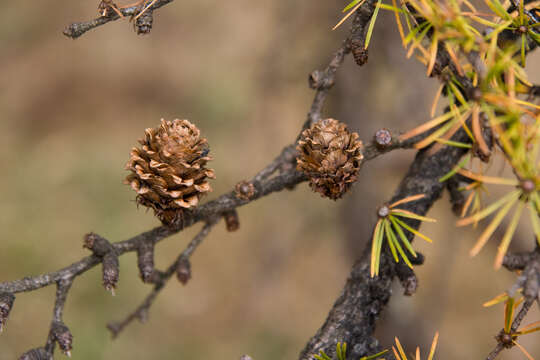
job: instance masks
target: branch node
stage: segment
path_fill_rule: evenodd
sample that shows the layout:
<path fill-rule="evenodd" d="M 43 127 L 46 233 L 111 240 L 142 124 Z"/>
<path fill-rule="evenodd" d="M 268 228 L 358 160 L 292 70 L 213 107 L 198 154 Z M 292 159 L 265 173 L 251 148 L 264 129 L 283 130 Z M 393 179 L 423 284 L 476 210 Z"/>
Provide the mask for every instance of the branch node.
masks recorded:
<path fill-rule="evenodd" d="M 137 35 L 146 35 L 150 33 L 152 29 L 153 21 L 153 11 L 152 9 L 148 9 L 142 13 L 137 17 L 136 18 L 134 22 L 134 29 Z"/>
<path fill-rule="evenodd" d="M 227 231 L 230 232 L 234 232 L 238 230 L 240 226 L 238 212 L 234 209 L 223 213 L 223 217 L 225 221 Z"/>
<path fill-rule="evenodd" d="M 363 38 L 356 38 L 351 40 L 349 45 L 351 49 L 352 54 L 355 61 L 358 66 L 362 66 L 366 64 L 368 60 L 368 49 L 365 49 L 365 43 Z"/>
<path fill-rule="evenodd" d="M 155 246 L 153 241 L 141 241 L 139 245 L 137 250 L 137 254 L 139 273 L 141 278 L 144 283 L 151 283 L 153 279 L 154 267 L 154 252 Z"/>
<path fill-rule="evenodd" d="M 11 310 L 13 306 L 15 300 L 15 296 L 13 294 L 9 293 L 0 293 L 0 333 L 1 333 L 6 325 Z"/>
<path fill-rule="evenodd" d="M 421 253 L 417 251 L 417 256 L 415 257 L 411 257 L 410 260 L 411 264 L 414 265 L 423 265 L 425 261 L 425 256 Z"/>
<path fill-rule="evenodd" d="M 308 79 L 310 88 L 315 90 L 330 89 L 334 84 L 334 77 L 332 76 L 328 76 L 326 72 L 324 71 L 319 70 L 315 70 L 310 74 Z"/>
<path fill-rule="evenodd" d="M 178 264 L 176 268 L 176 273 L 178 281 L 184 285 L 186 285 L 191 278 L 192 277 L 191 268 L 191 264 L 188 258 L 182 257 L 178 262 Z"/>
<path fill-rule="evenodd" d="M 63 322 L 56 321 L 51 324 L 51 333 L 53 340 L 57 342 L 61 350 L 66 356 L 71 357 L 72 345 L 73 341 L 73 337 L 69 329 Z"/>
<path fill-rule="evenodd" d="M 452 212 L 457 216 L 461 216 L 462 211 L 466 201 L 464 194 L 461 190 L 460 192 L 459 180 L 453 177 L 448 179 L 446 183 L 446 187 L 449 193 L 450 197 L 450 202 L 452 206 Z"/>
<path fill-rule="evenodd" d="M 523 252 L 519 253 L 507 253 L 504 258 L 503 265 L 507 270 L 511 271 L 524 270 L 527 265 L 530 261 L 531 257 L 531 253 L 527 252 Z"/>
<path fill-rule="evenodd" d="M 92 232 L 84 235 L 84 240 L 83 247 L 92 251 L 95 256 L 102 258 L 102 277 L 103 285 L 107 291 L 111 292 L 114 297 L 115 293 L 115 289 L 117 285 L 119 277 L 119 264 L 118 255 L 113 245 L 106 239 Z"/>
<path fill-rule="evenodd" d="M 392 144 L 392 136 L 391 132 L 387 129 L 383 128 L 376 131 L 374 135 L 374 141 L 377 147 L 381 149 L 384 149 L 388 147 Z"/>
<path fill-rule="evenodd" d="M 501 330 L 497 336 L 495 337 L 499 344 L 501 344 L 503 348 L 509 349 L 513 347 L 514 346 L 513 339 L 512 335 L 508 333 L 505 332 L 503 328 Z"/>
<path fill-rule="evenodd" d="M 98 6 L 98 10 L 99 14 L 103 17 L 108 17 L 115 14 L 115 12 L 118 16 L 123 17 L 123 15 L 120 11 L 117 5 L 111 0 L 101 0 L 101 1 Z"/>
<path fill-rule="evenodd" d="M 119 263 L 118 256 L 115 251 L 111 251 L 106 254 L 103 258 L 102 263 L 102 275 L 103 285 L 105 289 L 115 296 L 115 291 L 119 278 Z"/>
<path fill-rule="evenodd" d="M 254 184 L 250 182 L 244 180 L 236 184 L 235 189 L 235 196 L 240 199 L 242 200 L 246 200 L 247 201 L 252 199 L 256 193 L 256 190 Z"/>
<path fill-rule="evenodd" d="M 411 296 L 415 294 L 417 290 L 418 286 L 418 279 L 416 275 L 413 270 L 404 264 L 398 263 L 396 266 L 396 274 L 404 290 L 404 296 Z"/>
<path fill-rule="evenodd" d="M 110 242 L 106 239 L 97 234 L 91 232 L 84 236 L 83 244 L 83 248 L 86 248 L 93 252 L 96 256 L 100 257 L 104 257 L 108 253 L 115 250 L 114 249 Z"/>

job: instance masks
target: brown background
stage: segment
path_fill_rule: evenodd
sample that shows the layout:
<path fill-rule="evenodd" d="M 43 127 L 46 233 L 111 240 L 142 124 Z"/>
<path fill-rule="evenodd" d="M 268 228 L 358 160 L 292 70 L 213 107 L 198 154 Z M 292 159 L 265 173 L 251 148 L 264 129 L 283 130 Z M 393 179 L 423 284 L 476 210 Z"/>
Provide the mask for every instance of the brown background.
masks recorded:
<path fill-rule="evenodd" d="M 137 37 L 126 19 L 94 30 L 74 42 L 60 34 L 66 24 L 96 16 L 95 1 L 17 1 L 0 3 L 0 281 L 56 270 L 87 254 L 81 247 L 82 235 L 93 230 L 114 241 L 123 240 L 159 224 L 150 213 L 135 207 L 133 191 L 121 183 L 129 151 L 146 127 L 156 127 L 160 119 L 187 118 L 197 124 L 210 143 L 216 177 L 209 200 L 232 188 L 237 181 L 251 177 L 293 140 L 305 118 L 313 93 L 307 86 L 307 73 L 325 65 L 345 34 L 348 24 L 335 32 L 329 31 L 340 17 L 341 1 L 176 1 L 155 13 L 155 25 L 150 37 Z M 173 280 L 156 301 L 146 325 L 133 324 L 113 342 L 104 327 L 108 321 L 121 318 L 141 301 L 150 288 L 139 281 L 133 253 L 121 258 L 121 279 L 116 297 L 112 297 L 100 286 L 100 269 L 93 269 L 73 284 L 64 318 L 74 335 L 74 359 L 236 359 L 245 352 L 257 360 L 293 359 L 323 321 L 375 222 L 374 209 L 391 195 L 415 152 L 403 151 L 386 155 L 365 165 L 353 192 L 338 203 L 319 198 L 304 183 L 295 190 L 276 194 L 240 209 L 241 230 L 230 234 L 219 225 L 193 257 L 193 280 L 185 287 Z M 455 219 L 445 198 L 428 214 L 440 220 L 421 229 L 436 239 L 432 245 L 417 241 L 415 246 L 427 255 L 426 264 L 417 270 L 422 286 L 413 298 L 403 298 L 398 284 L 377 334 L 386 346 L 398 335 L 412 352 L 416 343 L 426 348 L 436 330 L 441 332 L 439 358 L 475 359 L 485 357 L 494 345 L 493 337 L 502 326 L 502 307 L 484 309 L 480 304 L 511 286 L 514 276 L 491 268 L 497 242 L 493 242 L 474 260 L 467 255 L 479 230 L 454 228 Z M 348 123 L 367 142 L 378 127 L 405 130 L 426 120 L 437 84 L 414 59 L 406 60 L 391 14 L 383 14 L 376 26 L 368 65 L 360 69 L 349 58 L 339 74 L 326 114 Z M 0 359 L 13 359 L 26 350 L 44 343 L 54 299 L 53 287 L 28 294 L 19 294 L 6 332 L 0 336 Z M 158 247 L 157 264 L 164 268 L 176 256 L 200 226 L 166 240 Z M 526 220 L 512 245 L 521 250 L 531 245 Z M 519 340 L 533 356 L 540 356 L 537 333 Z M 529 59 L 532 80 L 540 83 L 539 58 L 538 53 Z M 503 353 L 501 359 L 524 359 L 517 349 Z M 539 320 L 536 308 L 525 323 Z"/>

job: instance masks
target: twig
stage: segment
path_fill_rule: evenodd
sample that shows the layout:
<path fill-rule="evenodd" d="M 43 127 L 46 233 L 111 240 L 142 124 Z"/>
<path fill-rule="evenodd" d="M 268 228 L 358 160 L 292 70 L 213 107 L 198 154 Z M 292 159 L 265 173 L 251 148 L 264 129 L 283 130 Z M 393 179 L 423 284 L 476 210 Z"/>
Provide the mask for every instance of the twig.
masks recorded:
<path fill-rule="evenodd" d="M 415 294 L 417 290 L 418 286 L 418 279 L 413 269 L 409 267 L 405 264 L 400 262 L 395 265 L 395 269 L 396 275 L 400 282 L 403 288 L 405 296 L 411 296 Z M 417 253 L 418 257 L 414 259 L 415 261 L 414 265 L 419 265 L 423 264 L 424 259 L 423 254 Z"/>
<path fill-rule="evenodd" d="M 89 21 L 73 23 L 66 27 L 63 32 L 64 35 L 73 39 L 75 39 L 81 36 L 88 31 L 100 26 L 122 18 L 114 12 L 112 12 L 107 16 L 101 16 Z M 133 6 L 125 8 L 120 8 L 118 9 L 124 17 L 130 17 L 138 14 L 141 10 L 139 6 Z M 147 11 L 153 12 L 152 11 L 170 3 L 175 0 L 157 0 L 154 4 L 150 6 Z"/>
<path fill-rule="evenodd" d="M 113 338 L 116 338 L 122 330 L 134 320 L 138 319 L 142 322 L 146 321 L 148 312 L 156 297 L 164 287 L 175 272 L 179 264 L 183 261 L 188 261 L 193 253 L 210 232 L 214 225 L 218 222 L 219 218 L 213 218 L 208 222 L 207 222 L 198 234 L 193 239 L 186 248 L 168 268 L 165 272 L 159 274 L 153 289 L 140 305 L 123 320 L 116 322 L 110 323 L 106 326 L 112 333 Z"/>
<path fill-rule="evenodd" d="M 63 312 L 67 298 L 67 296 L 73 282 L 72 278 L 66 278 L 58 281 L 57 286 L 56 296 L 53 314 L 53 320 L 59 322 L 63 321 Z"/>
<path fill-rule="evenodd" d="M 523 320 L 534 303 L 537 299 L 527 299 L 523 304 L 518 314 L 514 319 L 511 326 L 510 334 L 515 333 Z M 505 345 L 502 341 L 498 341 L 496 346 L 489 354 L 485 360 L 494 360 L 498 356 L 500 352 L 509 347 Z M 501 329 L 501 334 L 503 331 Z"/>
<path fill-rule="evenodd" d="M 504 348 L 504 347 L 501 343 L 497 343 L 496 347 L 492 350 L 486 359 L 487 360 L 491 360 L 495 359 L 498 355 Z"/>
<path fill-rule="evenodd" d="M 57 282 L 56 298 L 53 312 L 53 316 L 50 327 L 49 333 L 45 347 L 45 351 L 52 357 L 53 356 L 56 342 L 58 342 L 64 352 L 70 356 L 72 336 L 67 327 L 63 323 L 63 312 L 66 302 L 68 293 L 73 282 L 73 278 L 68 277 L 62 279 Z"/>
<path fill-rule="evenodd" d="M 360 7 L 356 12 L 353 19 L 353 23 L 350 29 L 348 37 L 344 40 L 342 45 L 334 54 L 329 64 L 323 71 L 317 70 L 311 73 L 309 79 L 310 87 L 316 91 L 307 119 L 303 127 L 304 129 L 308 128 L 314 123 L 318 121 L 322 118 L 322 110 L 327 98 L 329 91 L 333 86 L 335 82 L 335 75 L 337 71 L 342 64 L 345 58 L 351 51 L 351 41 L 365 38 L 365 33 L 370 19 L 374 11 L 374 6 L 375 0 L 368 0 L 365 4 Z"/>
<path fill-rule="evenodd" d="M 522 270 L 521 274 L 509 293 L 515 293 L 519 288 L 523 288 L 523 293 L 525 300 L 519 312 L 514 319 L 511 326 L 510 334 L 516 333 L 521 323 L 535 301 L 538 301 L 540 296 L 540 248 L 537 244 L 536 249 L 528 253 L 506 254 L 504 261 L 504 265 L 509 271 Z M 509 347 L 503 343 L 502 337 L 497 336 L 498 343 L 485 360 L 492 360 L 496 358 L 500 352 Z M 503 329 L 499 332 L 503 335 Z"/>
<path fill-rule="evenodd" d="M 511 331 L 512 333 L 516 332 L 521 323 L 536 300 L 536 298 L 530 299 L 530 298 L 526 300 L 525 300 L 518 314 L 514 319 L 514 320 L 511 327 Z"/>
<path fill-rule="evenodd" d="M 344 60 L 346 55 L 350 52 L 350 48 L 345 43 L 336 51 L 332 59 L 326 69 L 322 71 L 317 70 L 311 73 L 309 79 L 311 88 L 315 89 L 316 91 L 304 128 L 308 128 L 313 124 L 322 118 L 322 109 L 330 89 L 332 88 L 334 84 L 336 71 L 340 67 Z"/>

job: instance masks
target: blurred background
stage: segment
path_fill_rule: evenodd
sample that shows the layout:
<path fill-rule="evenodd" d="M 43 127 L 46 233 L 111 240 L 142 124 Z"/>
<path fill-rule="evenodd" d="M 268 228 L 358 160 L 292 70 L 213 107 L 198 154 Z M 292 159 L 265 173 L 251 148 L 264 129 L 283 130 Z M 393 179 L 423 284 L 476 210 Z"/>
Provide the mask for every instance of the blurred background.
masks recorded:
<path fill-rule="evenodd" d="M 0 282 L 55 270 L 86 256 L 81 237 L 92 230 L 113 241 L 124 240 L 159 224 L 151 213 L 135 207 L 133 191 L 122 183 L 130 149 L 146 128 L 158 126 L 160 119 L 186 118 L 195 123 L 208 139 L 217 176 L 209 200 L 230 189 L 239 181 L 250 178 L 276 156 L 283 146 L 293 142 L 311 104 L 313 93 L 307 86 L 308 73 L 325 66 L 348 30 L 348 24 L 331 32 L 346 1 L 180 1 L 173 2 L 155 13 L 153 33 L 145 37 L 136 36 L 127 18 L 93 30 L 77 40 L 68 39 L 60 33 L 69 23 L 97 16 L 97 1 L 16 1 L 0 3 Z M 107 322 L 121 319 L 141 302 L 151 288 L 139 280 L 134 253 L 123 256 L 116 298 L 102 288 L 98 267 L 75 281 L 65 311 L 65 321 L 74 335 L 73 359 L 236 359 L 247 353 L 256 360 L 293 359 L 322 324 L 375 222 L 374 208 L 389 199 L 414 156 L 414 151 L 393 152 L 366 164 L 352 192 L 336 203 L 313 194 L 305 184 L 240 208 L 241 229 L 228 234 L 221 223 L 192 257 L 193 278 L 185 287 L 173 279 L 152 306 L 147 324 L 134 323 L 113 341 L 105 327 Z M 440 219 L 437 224 L 424 224 L 421 230 L 435 239 L 434 245 L 416 241 L 415 246 L 428 257 L 424 266 L 416 268 L 421 284 L 416 296 L 405 298 L 398 284 L 376 332 L 385 347 L 398 336 L 411 352 L 419 344 L 426 352 L 436 330 L 440 332 L 439 358 L 484 358 L 495 344 L 493 337 L 503 325 L 503 306 L 485 309 L 480 304 L 511 287 L 515 277 L 503 270 L 495 272 L 492 267 L 497 241 L 493 241 L 473 260 L 467 254 L 480 230 L 456 228 L 447 195 L 428 215 Z M 376 25 L 367 66 L 360 68 L 349 57 L 340 72 L 324 113 L 348 123 L 365 142 L 381 127 L 405 131 L 426 120 L 438 82 L 425 77 L 425 68 L 414 59 L 406 60 L 392 15 L 383 13 Z M 14 359 L 28 349 L 44 344 L 54 301 L 53 286 L 31 293 L 18 295 L 6 332 L 0 336 L 0 359 Z M 159 244 L 156 265 L 164 269 L 200 228 L 200 224 Z M 512 246 L 523 251 L 532 245 L 529 224 L 524 221 Z M 540 356 L 538 334 L 524 336 L 519 342 L 534 356 Z M 539 54 L 528 59 L 531 79 L 540 83 Z M 502 353 L 502 359 L 525 359 L 517 349 Z M 540 319 L 536 307 L 524 324 Z"/>

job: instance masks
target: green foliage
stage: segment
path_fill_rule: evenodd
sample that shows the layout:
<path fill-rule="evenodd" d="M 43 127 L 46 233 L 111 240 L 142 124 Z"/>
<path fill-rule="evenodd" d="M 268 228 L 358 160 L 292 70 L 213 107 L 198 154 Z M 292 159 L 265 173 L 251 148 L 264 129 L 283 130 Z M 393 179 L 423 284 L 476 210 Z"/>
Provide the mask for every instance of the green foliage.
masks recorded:
<path fill-rule="evenodd" d="M 504 326 L 502 331 L 498 338 L 499 341 L 508 347 L 517 346 L 529 360 L 534 360 L 532 356 L 517 342 L 518 337 L 524 335 L 540 331 L 540 321 L 534 322 L 525 326 L 518 330 L 514 331 L 512 329 L 512 325 L 515 318 L 514 315 L 519 305 L 523 303 L 524 297 L 521 295 L 522 289 L 519 289 L 514 296 L 511 296 L 506 292 L 485 303 L 484 302 L 484 307 L 489 307 L 504 302 L 505 305 L 504 310 Z"/>
<path fill-rule="evenodd" d="M 396 208 L 396 206 L 421 199 L 425 196 L 422 194 L 411 196 L 389 205 L 385 205 L 378 210 L 379 219 L 375 226 L 372 241 L 371 268 L 371 277 L 378 275 L 383 240 L 386 239 L 394 260 L 399 263 L 399 256 L 409 267 L 413 267 L 409 258 L 403 247 L 414 257 L 418 257 L 405 233 L 407 231 L 420 237 L 429 242 L 433 242 L 430 238 L 424 235 L 405 223 L 401 218 L 415 219 L 420 221 L 435 222 L 435 219 L 424 217 L 404 209 Z"/>

